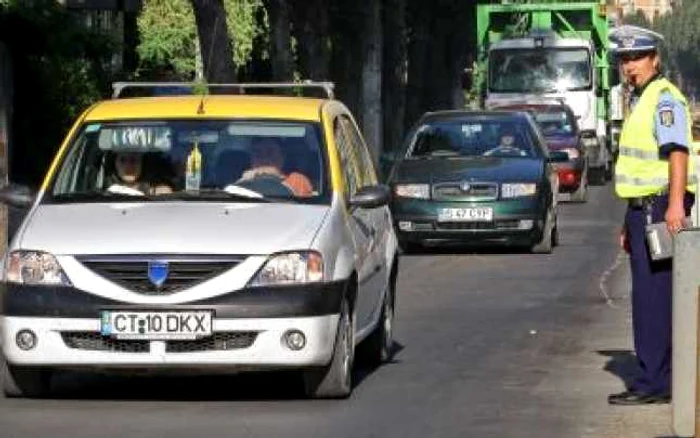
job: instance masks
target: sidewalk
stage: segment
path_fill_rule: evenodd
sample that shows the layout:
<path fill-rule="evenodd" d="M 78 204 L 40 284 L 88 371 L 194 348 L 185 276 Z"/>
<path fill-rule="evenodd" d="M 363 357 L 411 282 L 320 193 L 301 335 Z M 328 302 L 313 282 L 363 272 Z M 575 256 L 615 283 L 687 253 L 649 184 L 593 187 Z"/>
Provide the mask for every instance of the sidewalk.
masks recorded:
<path fill-rule="evenodd" d="M 635 438 L 667 438 L 673 436 L 671 405 L 629 406 L 611 406 L 607 404 L 607 394 L 625 390 L 625 383 L 632 379 L 636 369 L 634 353 L 631 315 L 629 263 L 626 254 L 620 253 L 615 261 L 601 277 L 598 289 L 600 305 L 594 305 L 594 315 L 588 332 L 582 334 L 583 348 L 577 360 L 569 360 L 563 364 L 562 375 L 563 387 L 558 388 L 565 394 L 572 394 L 579 399 L 579 416 L 576 422 L 580 427 L 578 436 L 586 438 L 630 437 Z"/>

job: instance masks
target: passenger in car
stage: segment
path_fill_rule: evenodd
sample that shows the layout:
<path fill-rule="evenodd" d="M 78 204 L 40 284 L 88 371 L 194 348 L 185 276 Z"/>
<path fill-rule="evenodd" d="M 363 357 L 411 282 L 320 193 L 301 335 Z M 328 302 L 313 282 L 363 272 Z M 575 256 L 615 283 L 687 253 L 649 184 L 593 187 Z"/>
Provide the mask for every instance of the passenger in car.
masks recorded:
<path fill-rule="evenodd" d="M 284 155 L 281 147 L 278 142 L 270 138 L 262 138 L 255 141 L 251 150 L 251 168 L 244 172 L 239 181 L 246 181 L 265 176 L 276 176 L 280 178 L 285 186 L 286 186 L 293 192 L 295 196 L 306 197 L 313 195 L 313 187 L 309 179 L 301 173 L 297 172 L 293 172 L 286 174 L 282 171 L 284 164 Z"/>
<path fill-rule="evenodd" d="M 114 193 L 154 195 L 172 193 L 172 188 L 165 184 L 160 183 L 152 185 L 142 179 L 143 171 L 143 158 L 141 153 L 129 152 L 117 152 L 114 158 L 114 167 L 115 171 L 112 183 L 107 190 Z"/>

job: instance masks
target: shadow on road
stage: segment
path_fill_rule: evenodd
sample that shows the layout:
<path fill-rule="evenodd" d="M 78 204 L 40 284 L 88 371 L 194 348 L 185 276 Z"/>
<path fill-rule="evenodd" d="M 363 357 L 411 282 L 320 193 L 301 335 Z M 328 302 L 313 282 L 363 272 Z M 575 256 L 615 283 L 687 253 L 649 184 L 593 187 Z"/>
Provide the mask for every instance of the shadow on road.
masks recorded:
<path fill-rule="evenodd" d="M 518 256 L 531 253 L 529 248 L 524 248 L 504 246 L 503 247 L 495 246 L 469 246 L 454 244 L 441 244 L 437 245 L 413 246 L 408 250 L 406 250 L 401 253 L 402 256 L 421 256 L 428 255 L 432 256 L 449 255 L 509 255 Z"/>
<path fill-rule="evenodd" d="M 224 402 L 237 401 L 270 401 L 305 400 L 300 372 L 292 371 L 247 372 L 232 375 L 226 374 L 186 375 L 104 374 L 85 372 L 64 371 L 55 375 L 52 384 L 52 398 L 65 399 L 117 401 L 162 401 L 169 402 L 202 401 Z M 399 361 L 394 359 L 380 366 L 370 366 L 359 360 L 353 371 L 354 387 L 356 388 L 368 377 L 383 366 L 391 366 Z M 395 343 L 393 357 L 405 347 L 399 343 Z"/>
<path fill-rule="evenodd" d="M 620 378 L 624 383 L 626 388 L 629 388 L 632 384 L 636 376 L 637 370 L 637 360 L 633 351 L 627 350 L 599 350 L 598 354 L 609 358 L 603 369 Z"/>

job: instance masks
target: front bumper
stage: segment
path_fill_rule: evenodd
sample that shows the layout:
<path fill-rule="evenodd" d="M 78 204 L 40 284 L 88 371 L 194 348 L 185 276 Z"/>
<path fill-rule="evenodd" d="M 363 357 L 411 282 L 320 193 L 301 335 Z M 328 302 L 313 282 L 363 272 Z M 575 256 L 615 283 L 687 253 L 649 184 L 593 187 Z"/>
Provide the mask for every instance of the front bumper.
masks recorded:
<path fill-rule="evenodd" d="M 73 288 L 32 287 L 3 284 L 0 335 L 3 353 L 10 363 L 18 365 L 51 366 L 71 368 L 149 368 L 209 369 L 215 366 L 230 371 L 316 366 L 328 364 L 332 355 L 342 295 L 345 291 L 345 281 L 320 285 L 275 287 L 243 290 L 199 302 L 163 305 L 138 305 L 114 302 Z M 138 341 L 114 339 L 100 335 L 100 310 L 213 310 L 212 336 L 194 341 Z M 306 336 L 306 344 L 301 350 L 292 350 L 284 343 L 283 336 L 288 330 L 299 330 Z M 36 335 L 37 343 L 32 350 L 21 350 L 17 344 L 17 334 L 23 330 L 30 330 Z"/>
<path fill-rule="evenodd" d="M 399 240 L 408 243 L 457 243 L 471 245 L 488 245 L 492 244 L 512 246 L 529 246 L 541 241 L 547 207 L 536 197 L 514 200 L 496 201 L 488 203 L 475 203 L 420 200 L 401 200 L 394 203 L 393 216 Z M 489 206 L 494 210 L 493 222 L 438 222 L 438 211 L 442 208 L 465 208 Z M 407 223 L 411 223 L 411 229 L 406 228 Z"/>

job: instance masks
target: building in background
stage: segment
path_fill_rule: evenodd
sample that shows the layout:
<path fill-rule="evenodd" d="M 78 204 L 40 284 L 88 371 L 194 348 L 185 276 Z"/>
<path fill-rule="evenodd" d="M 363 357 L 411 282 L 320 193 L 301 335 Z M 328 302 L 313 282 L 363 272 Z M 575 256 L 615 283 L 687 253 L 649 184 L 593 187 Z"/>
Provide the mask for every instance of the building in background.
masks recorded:
<path fill-rule="evenodd" d="M 622 16 L 635 14 L 641 11 L 651 23 L 657 18 L 673 10 L 673 8 L 679 5 L 682 0 L 614 0 L 615 4 L 615 8 L 619 11 Z"/>

